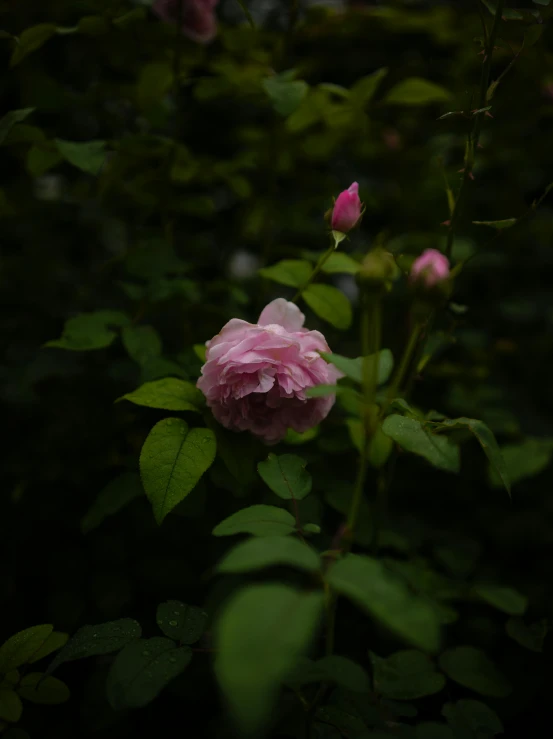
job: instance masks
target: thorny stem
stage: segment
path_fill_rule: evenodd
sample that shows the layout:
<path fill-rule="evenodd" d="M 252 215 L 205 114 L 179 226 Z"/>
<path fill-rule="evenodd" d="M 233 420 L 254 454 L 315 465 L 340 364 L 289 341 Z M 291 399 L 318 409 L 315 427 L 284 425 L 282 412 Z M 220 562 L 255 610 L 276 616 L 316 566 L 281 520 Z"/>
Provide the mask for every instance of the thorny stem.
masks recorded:
<path fill-rule="evenodd" d="M 483 113 L 479 113 L 474 116 L 473 130 L 469 133 L 466 145 L 463 179 L 458 194 L 450 221 L 448 232 L 445 252 L 447 257 L 451 258 L 456 228 L 460 218 L 469 182 L 473 177 L 472 171 L 474 163 L 474 155 L 478 146 L 483 120 Z M 490 33 L 487 37 L 484 51 L 485 55 L 481 73 L 480 88 L 477 109 L 486 107 L 489 84 L 493 51 L 503 11 L 504 0 L 498 0 L 496 11 Z"/>

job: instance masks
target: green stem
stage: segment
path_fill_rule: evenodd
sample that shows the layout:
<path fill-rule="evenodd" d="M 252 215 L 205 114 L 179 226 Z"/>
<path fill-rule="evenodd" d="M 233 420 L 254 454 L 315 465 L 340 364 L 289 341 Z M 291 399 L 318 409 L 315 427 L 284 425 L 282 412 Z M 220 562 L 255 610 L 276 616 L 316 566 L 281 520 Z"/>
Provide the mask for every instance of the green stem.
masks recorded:
<path fill-rule="evenodd" d="M 383 416 L 392 401 L 397 397 L 409 369 L 412 365 L 412 361 L 414 353 L 419 343 L 420 337 L 425 326 L 425 322 L 417 321 L 414 326 L 408 340 L 398 367 L 395 373 L 392 381 L 389 387 L 386 400 L 383 404 L 380 415 Z"/>
<path fill-rule="evenodd" d="M 317 277 L 321 270 L 332 254 L 337 248 L 340 242 L 341 241 L 335 238 L 334 242 L 319 259 L 308 279 L 297 291 L 291 302 L 296 303 L 300 298 L 302 293 L 313 281 Z"/>
<path fill-rule="evenodd" d="M 463 178 L 451 217 L 447 238 L 445 253 L 447 257 L 451 258 L 456 228 L 458 224 L 466 197 L 468 183 L 472 178 L 472 172 L 474 161 L 474 155 L 478 145 L 483 121 L 484 113 L 474 115 L 474 121 L 472 130 L 469 134 L 466 146 Z M 482 68 L 478 101 L 476 109 L 480 109 L 486 107 L 493 52 L 503 10 L 504 0 L 498 0 L 492 28 L 486 40 L 485 57 Z"/>

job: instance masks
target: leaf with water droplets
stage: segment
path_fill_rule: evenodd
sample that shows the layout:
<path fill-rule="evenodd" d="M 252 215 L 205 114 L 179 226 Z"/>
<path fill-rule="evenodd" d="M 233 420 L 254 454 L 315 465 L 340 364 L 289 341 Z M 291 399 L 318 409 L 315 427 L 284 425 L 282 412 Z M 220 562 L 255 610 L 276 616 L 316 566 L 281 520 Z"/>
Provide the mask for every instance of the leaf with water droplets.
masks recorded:
<path fill-rule="evenodd" d="M 47 669 L 46 674 L 50 674 L 62 663 L 91 656 L 105 655 L 118 651 L 131 642 L 138 639 L 142 632 L 139 622 L 129 618 L 124 618 L 118 620 L 96 625 L 85 625 L 79 629 L 55 658 Z"/>
<path fill-rule="evenodd" d="M 156 616 L 156 622 L 163 633 L 168 637 L 183 644 L 192 644 L 198 641 L 204 633 L 207 619 L 207 613 L 196 607 L 187 605 L 179 601 L 171 600 L 158 605 Z"/>
<path fill-rule="evenodd" d="M 107 680 L 107 695 L 110 705 L 116 710 L 142 707 L 151 702 L 171 680 L 178 676 L 188 665 L 192 657 L 192 650 L 188 647 L 177 647 L 173 641 L 164 637 L 155 637 L 148 639 L 141 639 L 125 646 L 111 666 Z"/>
<path fill-rule="evenodd" d="M 53 625 L 40 625 L 31 627 L 19 632 L 8 639 L 0 648 L 0 673 L 5 673 L 16 668 L 25 663 L 40 649 L 53 631 Z"/>

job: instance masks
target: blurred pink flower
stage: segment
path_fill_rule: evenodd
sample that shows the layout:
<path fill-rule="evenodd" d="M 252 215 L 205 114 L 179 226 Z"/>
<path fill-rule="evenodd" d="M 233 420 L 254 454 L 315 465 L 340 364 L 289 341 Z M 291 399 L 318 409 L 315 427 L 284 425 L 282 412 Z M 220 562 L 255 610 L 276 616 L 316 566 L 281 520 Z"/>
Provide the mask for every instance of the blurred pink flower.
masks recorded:
<path fill-rule="evenodd" d="M 448 279 L 450 271 L 449 268 L 449 261 L 445 255 L 434 249 L 427 249 L 415 260 L 411 268 L 410 279 L 415 282 L 422 282 L 427 288 L 431 288 Z"/>
<path fill-rule="evenodd" d="M 180 17 L 182 21 L 181 29 L 183 34 L 200 43 L 209 43 L 217 34 L 217 21 L 215 10 L 218 0 L 156 0 L 153 5 L 153 11 L 163 20 L 170 23 L 177 23 Z M 182 3 L 182 11 L 179 11 L 179 3 Z"/>
<path fill-rule="evenodd" d="M 331 229 L 343 233 L 347 233 L 356 225 L 360 218 L 361 214 L 361 202 L 359 198 L 358 191 L 359 187 L 357 182 L 354 182 L 348 189 L 340 193 L 336 200 L 332 213 L 331 222 Z"/>
<path fill-rule="evenodd" d="M 197 385 L 204 394 L 215 417 L 226 428 L 237 431 L 249 431 L 271 444 L 281 441 L 289 428 L 301 433 L 320 423 L 328 414 L 335 401 L 335 395 L 307 399 L 305 389 L 321 384 L 335 384 L 342 373 L 319 356 L 319 351 L 330 351 L 322 333 L 303 328 L 305 317 L 296 305 L 279 297 L 267 305 L 260 315 L 257 325 L 238 319 L 231 319 L 214 338 L 207 342 L 206 361 Z"/>

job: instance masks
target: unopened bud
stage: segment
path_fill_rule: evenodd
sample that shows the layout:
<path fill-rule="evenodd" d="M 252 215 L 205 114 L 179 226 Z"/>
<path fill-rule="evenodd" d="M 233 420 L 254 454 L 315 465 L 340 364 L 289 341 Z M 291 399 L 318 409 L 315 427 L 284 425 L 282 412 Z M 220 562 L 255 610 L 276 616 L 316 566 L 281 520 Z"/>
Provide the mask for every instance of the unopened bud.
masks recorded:
<path fill-rule="evenodd" d="M 451 293 L 451 278 L 449 259 L 436 249 L 426 249 L 413 263 L 409 277 L 410 282 L 418 297 L 420 302 L 429 305 L 443 302 Z"/>
<path fill-rule="evenodd" d="M 358 183 L 354 182 L 348 189 L 340 193 L 337 198 L 332 211 L 331 220 L 331 227 L 333 231 L 337 231 L 346 234 L 360 221 L 362 206 L 358 193 Z"/>
<path fill-rule="evenodd" d="M 375 289 L 386 290 L 390 290 L 392 282 L 397 275 L 398 269 L 392 254 L 381 247 L 377 247 L 370 251 L 364 259 L 357 275 L 357 280 L 360 286 Z"/>

